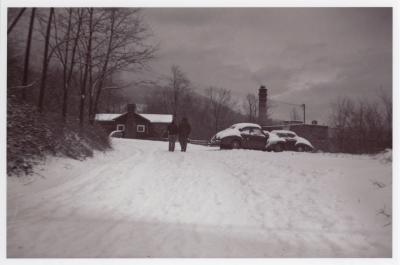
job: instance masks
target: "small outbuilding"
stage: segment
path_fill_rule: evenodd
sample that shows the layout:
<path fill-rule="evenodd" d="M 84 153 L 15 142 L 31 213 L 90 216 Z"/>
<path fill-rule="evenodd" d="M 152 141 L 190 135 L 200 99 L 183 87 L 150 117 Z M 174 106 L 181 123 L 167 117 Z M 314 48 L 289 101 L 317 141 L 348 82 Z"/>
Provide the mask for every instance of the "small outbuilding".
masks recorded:
<path fill-rule="evenodd" d="M 172 122 L 173 116 L 172 114 L 152 114 L 136 113 L 136 104 L 127 104 L 127 112 L 123 113 L 100 113 L 95 115 L 95 122 L 104 128 L 108 134 L 116 130 L 123 131 L 123 138 L 155 139 L 159 139 L 167 137 L 167 126 Z"/>

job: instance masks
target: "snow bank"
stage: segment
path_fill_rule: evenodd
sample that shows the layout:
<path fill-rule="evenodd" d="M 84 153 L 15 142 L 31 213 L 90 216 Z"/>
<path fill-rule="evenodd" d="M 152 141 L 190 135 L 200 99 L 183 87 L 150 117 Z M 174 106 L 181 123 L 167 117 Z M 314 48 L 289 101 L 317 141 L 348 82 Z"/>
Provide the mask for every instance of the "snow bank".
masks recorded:
<path fill-rule="evenodd" d="M 373 157 L 373 158 L 378 160 L 382 162 L 383 163 L 392 163 L 392 149 L 385 149 L 385 150 L 378 154 L 374 156 Z"/>

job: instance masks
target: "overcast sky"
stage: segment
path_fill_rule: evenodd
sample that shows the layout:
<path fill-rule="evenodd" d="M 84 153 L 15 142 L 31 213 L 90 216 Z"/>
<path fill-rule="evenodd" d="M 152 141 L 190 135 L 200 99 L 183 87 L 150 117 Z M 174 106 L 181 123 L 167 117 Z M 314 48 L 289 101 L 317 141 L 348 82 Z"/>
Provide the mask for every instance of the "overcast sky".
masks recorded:
<path fill-rule="evenodd" d="M 248 93 L 256 93 L 261 83 L 268 88 L 271 99 L 299 104 L 305 103 L 307 107 L 307 121 L 316 120 L 326 124 L 329 111 L 329 104 L 340 96 L 348 96 L 358 98 L 373 98 L 380 87 L 387 90 L 392 90 L 392 8 L 206 8 L 157 8 L 143 10 L 144 19 L 154 34 L 153 41 L 160 43 L 157 59 L 150 64 L 156 74 L 168 74 L 172 64 L 179 65 L 199 90 L 211 85 L 230 89 L 237 100 L 243 98 Z M 275 117 L 290 119 L 286 110 L 281 110 L 277 107 L 273 112 Z"/>

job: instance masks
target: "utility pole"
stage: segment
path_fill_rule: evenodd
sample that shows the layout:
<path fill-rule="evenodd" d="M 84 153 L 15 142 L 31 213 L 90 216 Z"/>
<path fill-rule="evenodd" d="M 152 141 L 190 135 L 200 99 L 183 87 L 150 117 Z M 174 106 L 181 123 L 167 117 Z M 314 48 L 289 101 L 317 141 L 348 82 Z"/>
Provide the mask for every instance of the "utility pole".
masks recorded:
<path fill-rule="evenodd" d="M 303 110 L 303 123 L 306 124 L 306 115 L 305 104 L 304 103 L 302 104 Z"/>

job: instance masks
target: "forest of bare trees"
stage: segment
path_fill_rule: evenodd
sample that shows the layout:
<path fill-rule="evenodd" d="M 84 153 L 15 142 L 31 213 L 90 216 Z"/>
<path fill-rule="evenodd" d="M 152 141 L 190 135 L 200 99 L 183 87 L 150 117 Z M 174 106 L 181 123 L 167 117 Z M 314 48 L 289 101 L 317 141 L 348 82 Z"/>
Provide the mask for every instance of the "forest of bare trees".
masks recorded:
<path fill-rule="evenodd" d="M 120 106 L 128 103 L 118 92 L 118 88 L 125 86 L 117 80 L 119 71 L 134 71 L 143 69 L 148 62 L 155 57 L 156 47 L 146 43 L 150 35 L 143 21 L 140 9 L 124 8 L 33 8 L 29 9 L 9 9 L 8 58 L 8 93 L 36 105 L 40 112 L 58 113 L 62 120 L 78 120 L 80 124 L 93 123 L 95 114 L 101 111 L 105 112 L 116 111 L 110 106 Z M 232 99 L 230 90 L 223 88 L 209 87 L 205 92 L 195 88 L 183 70 L 178 65 L 172 65 L 169 76 L 160 81 L 147 80 L 150 85 L 146 98 L 147 111 L 151 113 L 164 113 L 173 114 L 178 120 L 185 116 L 190 119 L 195 130 L 195 137 L 206 139 L 235 122 L 245 121 L 246 117 L 241 113 L 240 109 Z"/>
<path fill-rule="evenodd" d="M 386 148 L 392 148 L 392 97 L 389 93 L 381 89 L 377 91 L 376 100 L 371 101 L 365 100 L 356 100 L 344 97 L 339 98 L 332 104 L 331 125 L 333 129 L 333 144 L 336 150 L 341 152 L 358 153 L 372 153 L 380 151 Z"/>
<path fill-rule="evenodd" d="M 184 71 L 178 65 L 173 65 L 169 75 L 162 80 L 157 82 L 150 82 L 151 88 L 145 97 L 146 111 L 150 113 L 158 113 L 173 114 L 178 121 L 183 117 L 187 117 L 194 129 L 191 136 L 196 139 L 208 139 L 218 131 L 226 128 L 234 123 L 246 121 L 246 117 L 240 112 L 236 102 L 232 99 L 230 90 L 211 86 L 204 91 L 200 89 L 196 89 Z"/>
<path fill-rule="evenodd" d="M 143 21 L 140 9 L 126 8 L 8 8 L 7 53 L 7 174 L 29 173 L 32 169 L 33 158 L 43 158 L 48 153 L 82 159 L 93 154 L 93 150 L 105 150 L 110 147 L 108 135 L 102 128 L 94 123 L 95 114 L 101 111 L 109 111 L 112 102 L 122 102 L 118 89 L 126 85 L 118 81 L 119 71 L 139 71 L 153 58 L 156 48 L 147 42 L 150 35 Z"/>
<path fill-rule="evenodd" d="M 69 116 L 79 119 L 80 124 L 94 122 L 94 115 L 106 101 L 103 95 L 109 89 L 120 86 L 113 82 L 113 78 L 119 71 L 126 70 L 134 71 L 141 68 L 154 57 L 155 47 L 146 43 L 150 35 L 143 22 L 140 9 L 112 8 L 31 8 L 29 13 L 27 9 L 9 9 L 8 52 L 8 93 L 19 97 L 35 104 L 40 112 L 58 112 L 64 120 Z"/>

